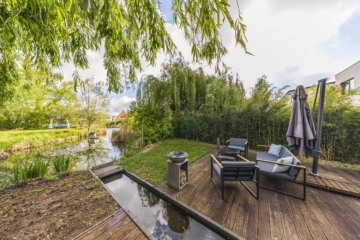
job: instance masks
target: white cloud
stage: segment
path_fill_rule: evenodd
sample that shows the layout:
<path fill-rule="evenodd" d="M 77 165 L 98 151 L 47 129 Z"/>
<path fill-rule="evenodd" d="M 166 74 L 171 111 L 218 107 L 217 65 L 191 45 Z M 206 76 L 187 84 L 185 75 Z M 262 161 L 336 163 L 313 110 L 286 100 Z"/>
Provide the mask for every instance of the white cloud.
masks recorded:
<path fill-rule="evenodd" d="M 111 101 L 111 111 L 110 109 L 111 115 L 115 115 L 119 114 L 122 110 L 127 110 L 132 102 L 136 100 L 135 98 L 131 98 L 127 96 L 122 96 L 120 99 L 114 100 Z"/>

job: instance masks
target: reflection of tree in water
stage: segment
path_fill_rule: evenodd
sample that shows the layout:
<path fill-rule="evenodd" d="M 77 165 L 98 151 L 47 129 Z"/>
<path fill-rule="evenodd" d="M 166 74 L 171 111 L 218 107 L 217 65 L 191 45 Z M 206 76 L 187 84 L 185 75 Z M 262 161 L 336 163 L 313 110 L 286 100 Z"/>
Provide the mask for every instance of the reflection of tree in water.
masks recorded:
<path fill-rule="evenodd" d="M 156 205 L 160 202 L 161 199 L 156 195 L 151 192 L 147 189 L 138 184 L 137 183 L 138 192 L 142 202 L 142 206 L 145 207 L 152 207 Z"/>
<path fill-rule="evenodd" d="M 177 233 L 182 233 L 188 229 L 189 225 L 189 218 L 184 211 L 183 211 L 177 207 L 165 201 L 162 201 L 161 203 L 163 207 L 162 214 L 164 219 L 167 220 L 169 228 L 173 231 Z"/>

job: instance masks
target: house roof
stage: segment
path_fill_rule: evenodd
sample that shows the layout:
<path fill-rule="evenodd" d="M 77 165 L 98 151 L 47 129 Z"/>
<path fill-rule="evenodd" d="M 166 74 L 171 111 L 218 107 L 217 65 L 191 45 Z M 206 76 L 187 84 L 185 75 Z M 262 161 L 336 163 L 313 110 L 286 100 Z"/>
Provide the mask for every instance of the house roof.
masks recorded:
<path fill-rule="evenodd" d="M 121 113 L 118 114 L 115 119 L 118 120 L 123 120 L 127 114 L 127 111 L 122 110 Z"/>
<path fill-rule="evenodd" d="M 350 66 L 336 74 L 335 75 L 335 76 L 341 73 L 355 65 L 359 63 L 360 63 L 360 60 L 356 62 Z"/>

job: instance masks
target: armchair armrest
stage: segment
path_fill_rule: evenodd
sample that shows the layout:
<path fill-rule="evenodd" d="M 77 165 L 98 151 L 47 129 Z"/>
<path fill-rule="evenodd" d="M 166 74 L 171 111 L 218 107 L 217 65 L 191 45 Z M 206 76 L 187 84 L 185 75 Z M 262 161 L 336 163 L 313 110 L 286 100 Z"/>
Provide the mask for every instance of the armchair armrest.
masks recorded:
<path fill-rule="evenodd" d="M 269 163 L 283 165 L 293 167 L 304 169 L 306 169 L 306 166 L 300 165 L 288 164 L 284 163 L 280 163 L 272 161 L 260 159 L 256 159 L 256 161 L 266 162 Z"/>
<path fill-rule="evenodd" d="M 259 151 L 259 147 L 266 148 L 270 148 L 270 146 L 266 145 L 257 145 L 257 151 Z"/>
<path fill-rule="evenodd" d="M 239 154 L 237 154 L 238 157 L 243 160 L 247 162 L 251 162 Z"/>
<path fill-rule="evenodd" d="M 215 162 L 221 169 L 223 168 L 222 164 L 211 154 L 211 157 Z"/>

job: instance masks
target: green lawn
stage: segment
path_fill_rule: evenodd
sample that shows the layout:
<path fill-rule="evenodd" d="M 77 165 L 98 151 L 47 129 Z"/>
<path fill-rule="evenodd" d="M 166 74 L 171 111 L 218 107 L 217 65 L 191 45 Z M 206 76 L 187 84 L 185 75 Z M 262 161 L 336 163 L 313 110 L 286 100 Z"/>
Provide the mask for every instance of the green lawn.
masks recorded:
<path fill-rule="evenodd" d="M 159 146 L 147 152 L 124 160 L 120 160 L 118 164 L 122 165 L 126 170 L 133 173 L 139 177 L 147 181 L 155 186 L 166 180 L 166 162 L 168 158 L 167 156 L 169 152 L 176 151 L 184 151 L 188 153 L 188 158 L 189 164 L 194 162 L 215 148 L 215 146 L 213 146 L 199 142 L 192 141 L 181 139 L 169 139 L 161 142 Z"/>
<path fill-rule="evenodd" d="M 56 138 L 64 138 L 72 136 L 77 136 L 82 134 L 87 131 L 83 129 L 71 128 L 64 128 L 62 129 L 53 129 L 31 130 L 18 130 L 0 131 L 0 151 L 18 143 L 25 143 L 34 144 L 42 142 Z"/>

